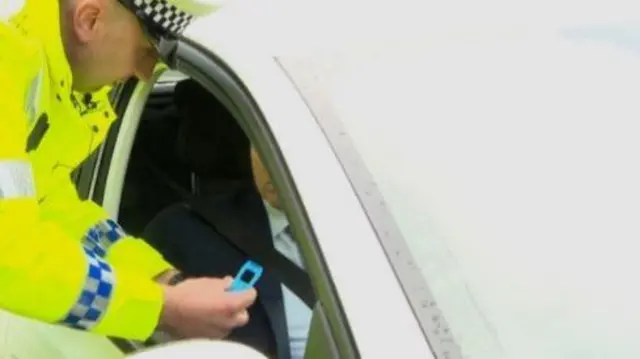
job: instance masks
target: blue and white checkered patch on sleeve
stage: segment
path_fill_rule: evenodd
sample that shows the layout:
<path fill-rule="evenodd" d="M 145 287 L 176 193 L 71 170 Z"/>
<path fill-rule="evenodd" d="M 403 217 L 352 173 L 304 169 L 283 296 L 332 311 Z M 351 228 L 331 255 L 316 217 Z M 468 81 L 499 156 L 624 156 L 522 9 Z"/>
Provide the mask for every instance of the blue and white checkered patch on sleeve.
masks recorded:
<path fill-rule="evenodd" d="M 84 238 L 84 242 L 85 246 L 94 251 L 99 256 L 104 258 L 106 255 L 109 248 L 120 239 L 126 236 L 126 234 L 120 225 L 111 219 L 107 219 L 98 223 L 87 231 Z"/>
<path fill-rule="evenodd" d="M 88 263 L 88 270 L 85 282 L 80 295 L 78 299 L 61 323 L 62 324 L 73 328 L 85 330 L 91 330 L 100 321 L 107 309 L 114 290 L 115 278 L 111 267 L 91 249 L 85 247 L 84 249 Z"/>

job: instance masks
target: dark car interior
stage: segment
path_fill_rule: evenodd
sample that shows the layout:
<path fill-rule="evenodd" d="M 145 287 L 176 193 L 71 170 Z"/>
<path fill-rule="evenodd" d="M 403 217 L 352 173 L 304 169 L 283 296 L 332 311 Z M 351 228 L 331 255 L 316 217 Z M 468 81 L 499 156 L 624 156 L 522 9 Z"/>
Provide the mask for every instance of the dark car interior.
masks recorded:
<path fill-rule="evenodd" d="M 132 150 L 123 191 L 119 219 L 124 228 L 132 235 L 140 236 L 150 221 L 164 209 L 184 200 L 197 193 L 199 179 L 217 180 L 232 176 L 245 182 L 253 183 L 248 152 L 250 142 L 230 113 L 219 103 L 209 103 L 206 107 L 212 111 L 206 120 L 191 110 L 198 106 L 188 107 L 185 103 L 201 101 L 216 101 L 215 97 L 205 94 L 196 98 L 179 98 L 182 108 L 177 108 L 176 99 L 181 94 L 173 92 L 174 86 L 154 89 L 150 96 L 142 115 Z M 192 86 L 193 82 L 181 82 L 179 87 Z M 226 151 L 225 156 L 217 156 L 215 151 Z"/>
<path fill-rule="evenodd" d="M 119 221 L 128 232 L 135 236 L 141 235 L 146 225 L 163 209 L 181 200 L 181 191 L 190 191 L 192 180 L 191 172 L 188 166 L 179 155 L 177 149 L 179 141 L 178 135 L 181 123 L 173 98 L 173 91 L 154 91 L 149 98 L 142 116 L 133 146 L 122 195 L 120 210 Z"/>

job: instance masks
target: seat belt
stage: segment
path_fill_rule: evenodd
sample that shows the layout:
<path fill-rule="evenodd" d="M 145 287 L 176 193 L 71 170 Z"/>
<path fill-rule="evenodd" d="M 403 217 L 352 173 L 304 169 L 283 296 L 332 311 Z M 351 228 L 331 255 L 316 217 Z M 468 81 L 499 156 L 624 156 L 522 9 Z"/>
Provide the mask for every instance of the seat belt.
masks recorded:
<path fill-rule="evenodd" d="M 316 297 L 308 273 L 299 267 L 277 250 L 274 246 L 254 238 L 238 235 L 236 236 L 226 236 L 233 246 L 246 255 L 263 266 L 268 271 L 272 272 L 293 292 L 309 307 L 313 308 L 316 302 Z M 209 224 L 213 226 L 214 223 L 221 223 L 216 214 L 216 209 L 212 207 L 209 203 L 196 197 L 191 199 L 188 203 L 191 210 Z"/>
<path fill-rule="evenodd" d="M 316 303 L 316 298 L 310 278 L 307 272 L 295 264 L 281 253 L 273 246 L 258 240 L 238 235 L 240 236 L 225 236 L 233 246 L 250 258 L 262 265 L 265 269 L 273 272 L 280 281 L 284 284 L 304 302 L 308 307 L 313 308 Z M 145 161 L 146 165 L 165 182 L 180 194 L 188 205 L 189 209 L 192 211 L 208 224 L 215 228 L 222 220 L 218 218 L 217 209 L 212 207 L 207 201 L 201 200 L 198 196 L 191 193 L 173 180 L 160 170 L 150 161 Z"/>

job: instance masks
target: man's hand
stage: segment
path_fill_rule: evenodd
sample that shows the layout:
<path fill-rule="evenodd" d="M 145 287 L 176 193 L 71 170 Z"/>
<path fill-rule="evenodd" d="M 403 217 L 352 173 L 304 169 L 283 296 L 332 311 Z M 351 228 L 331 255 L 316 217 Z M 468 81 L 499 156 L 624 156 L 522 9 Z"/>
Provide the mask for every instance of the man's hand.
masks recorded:
<path fill-rule="evenodd" d="M 188 279 L 174 286 L 164 286 L 165 294 L 164 306 L 160 322 L 160 328 L 169 334 L 181 338 L 209 338 L 214 339 L 223 338 L 228 335 L 230 331 L 247 323 L 249 319 L 247 308 L 254 303 L 257 295 L 255 288 L 241 293 L 226 292 L 233 280 L 229 277 L 223 279 L 211 278 Z"/>

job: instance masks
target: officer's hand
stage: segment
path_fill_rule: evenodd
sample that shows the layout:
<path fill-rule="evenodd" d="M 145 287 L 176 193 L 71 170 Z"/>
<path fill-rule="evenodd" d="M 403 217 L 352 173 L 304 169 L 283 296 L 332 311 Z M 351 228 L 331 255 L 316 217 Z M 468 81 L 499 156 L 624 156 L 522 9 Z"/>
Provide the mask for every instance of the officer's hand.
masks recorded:
<path fill-rule="evenodd" d="M 164 306 L 160 322 L 160 328 L 173 336 L 184 338 L 209 338 L 216 339 L 225 337 L 234 328 L 245 325 L 249 319 L 247 308 L 254 303 L 257 293 L 254 289 L 236 293 L 225 291 L 232 283 L 232 278 L 228 277 L 223 279 L 209 278 L 188 279 L 174 286 L 164 287 L 165 293 Z"/>

